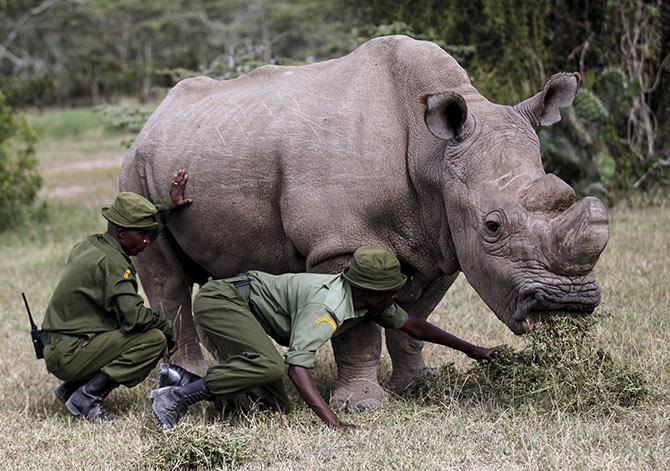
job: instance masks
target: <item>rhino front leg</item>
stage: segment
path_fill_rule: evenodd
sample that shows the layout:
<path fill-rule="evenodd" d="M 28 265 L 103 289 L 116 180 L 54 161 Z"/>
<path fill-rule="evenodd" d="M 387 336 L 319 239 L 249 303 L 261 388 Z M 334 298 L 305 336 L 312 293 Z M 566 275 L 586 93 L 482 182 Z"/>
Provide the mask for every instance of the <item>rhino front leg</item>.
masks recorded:
<path fill-rule="evenodd" d="M 337 367 L 338 377 L 330 398 L 330 405 L 336 409 L 348 409 L 353 411 L 380 408 L 386 400 L 386 394 L 384 390 L 379 384 L 377 377 L 377 371 L 381 354 L 381 330 L 379 326 L 370 322 L 364 322 L 353 328 L 342 335 L 331 340 Z M 351 256 L 340 256 L 309 267 L 307 271 L 317 273 L 338 273 L 350 262 Z"/>
<path fill-rule="evenodd" d="M 385 333 L 386 337 L 386 345 L 392 361 L 393 369 L 391 379 L 391 387 L 394 392 L 401 393 L 412 387 L 417 381 L 431 371 L 425 365 L 422 354 L 423 342 L 414 339 L 402 331 L 387 329 Z M 412 315 L 425 320 L 442 299 L 447 290 L 455 280 L 459 273 L 451 275 L 445 275 L 431 282 L 421 295 L 417 301 L 401 305 Z"/>
<path fill-rule="evenodd" d="M 331 406 L 335 408 L 345 408 L 358 411 L 378 408 L 382 406 L 386 399 L 386 393 L 378 382 L 377 373 L 381 352 L 381 329 L 376 324 L 369 322 L 364 322 L 342 335 L 332 340 L 332 344 L 337 366 L 338 378 L 330 399 Z"/>
<path fill-rule="evenodd" d="M 203 358 L 198 335 L 191 308 L 191 296 L 193 284 L 193 280 L 188 276 L 169 242 L 167 235 L 163 233 L 138 257 L 140 276 L 142 283 L 152 309 L 159 311 L 174 323 L 177 336 L 178 348 L 169 360 L 170 363 L 178 365 L 192 373 L 202 376 L 206 373 L 207 365 Z"/>

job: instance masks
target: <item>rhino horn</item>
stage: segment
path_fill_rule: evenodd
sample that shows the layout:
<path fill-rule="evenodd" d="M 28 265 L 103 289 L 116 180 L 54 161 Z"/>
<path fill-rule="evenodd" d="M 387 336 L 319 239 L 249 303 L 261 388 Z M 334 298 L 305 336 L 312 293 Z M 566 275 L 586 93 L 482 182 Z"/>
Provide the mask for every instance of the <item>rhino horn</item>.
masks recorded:
<path fill-rule="evenodd" d="M 574 190 L 569 185 L 554 174 L 546 174 L 530 183 L 526 189 L 521 200 L 524 207 L 530 211 L 537 211 L 547 213 L 564 211 L 571 207 L 576 201 L 576 195 Z"/>
<path fill-rule="evenodd" d="M 599 199 L 592 197 L 586 197 L 563 213 L 560 217 L 555 220 L 550 230 L 550 252 L 555 272 L 570 275 L 577 275 L 586 274 L 592 270 L 599 256 L 604 249 L 609 239 L 609 228 L 607 212 L 603 204 Z"/>
<path fill-rule="evenodd" d="M 578 73 L 560 73 L 552 76 L 546 81 L 541 92 L 530 98 L 516 105 L 515 109 L 527 118 L 534 127 L 540 126 L 550 126 L 561 120 L 560 109 L 571 105 L 576 95 L 581 83 L 581 75 Z"/>
<path fill-rule="evenodd" d="M 458 94 L 449 92 L 435 94 L 428 94 L 423 97 L 424 109 L 424 119 L 427 126 L 431 133 L 438 138 L 445 140 L 449 140 L 458 136 L 467 118 L 468 110 L 467 105 L 463 97 Z"/>

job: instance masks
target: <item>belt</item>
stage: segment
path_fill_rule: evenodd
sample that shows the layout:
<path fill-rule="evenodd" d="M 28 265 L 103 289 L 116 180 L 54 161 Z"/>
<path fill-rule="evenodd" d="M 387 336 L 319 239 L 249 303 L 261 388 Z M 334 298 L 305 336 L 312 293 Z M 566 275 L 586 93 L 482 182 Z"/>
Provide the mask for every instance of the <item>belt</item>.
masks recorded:
<path fill-rule="evenodd" d="M 245 277 L 244 278 L 233 282 L 235 289 L 239 296 L 243 297 L 246 301 L 250 301 L 250 280 Z"/>
<path fill-rule="evenodd" d="M 54 335 L 58 335 L 60 339 L 64 340 L 67 339 L 77 337 L 77 336 L 70 335 L 61 333 L 59 332 L 43 331 L 40 335 L 42 341 L 44 346 L 51 344 L 54 339 Z"/>

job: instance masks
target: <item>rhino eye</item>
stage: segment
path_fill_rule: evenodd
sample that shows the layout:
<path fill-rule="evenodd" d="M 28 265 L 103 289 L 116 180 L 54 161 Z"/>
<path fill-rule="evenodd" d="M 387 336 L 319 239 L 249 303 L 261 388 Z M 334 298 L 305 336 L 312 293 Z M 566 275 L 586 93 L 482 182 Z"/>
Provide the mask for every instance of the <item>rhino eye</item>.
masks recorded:
<path fill-rule="evenodd" d="M 494 234 L 495 233 L 499 230 L 500 226 L 501 225 L 497 222 L 492 220 L 487 220 L 489 221 L 485 221 L 485 225 L 488 231 L 489 231 Z"/>

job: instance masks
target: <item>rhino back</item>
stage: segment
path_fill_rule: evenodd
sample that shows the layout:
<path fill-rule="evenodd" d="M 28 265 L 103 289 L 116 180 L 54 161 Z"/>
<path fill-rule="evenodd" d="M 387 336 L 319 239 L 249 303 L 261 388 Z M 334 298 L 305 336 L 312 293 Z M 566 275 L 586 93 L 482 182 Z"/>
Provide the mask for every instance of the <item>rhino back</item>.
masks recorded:
<path fill-rule="evenodd" d="M 126 160 L 121 186 L 129 185 L 128 168 L 142 176 L 144 192 L 154 199 L 168 186 L 171 174 L 179 167 L 189 168 L 189 190 L 195 202 L 188 210 L 176 215 L 169 227 L 184 250 L 212 273 L 221 276 L 251 267 L 269 271 L 300 271 L 371 242 L 387 244 L 400 253 L 416 251 L 426 243 L 407 160 L 409 154 L 420 154 L 422 139 L 435 148 L 435 141 L 424 128 L 419 96 L 453 88 L 472 89 L 466 74 L 449 55 L 431 43 L 395 36 L 370 41 L 343 58 L 299 67 L 265 66 L 245 76 L 225 82 L 200 77 L 178 83 L 150 118 Z"/>

